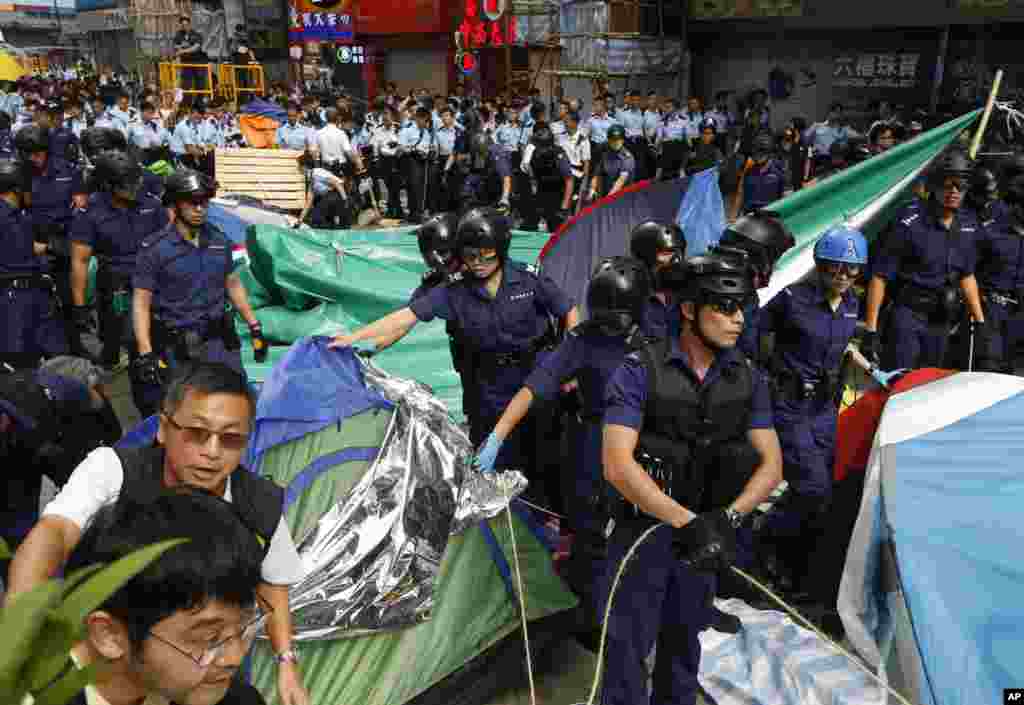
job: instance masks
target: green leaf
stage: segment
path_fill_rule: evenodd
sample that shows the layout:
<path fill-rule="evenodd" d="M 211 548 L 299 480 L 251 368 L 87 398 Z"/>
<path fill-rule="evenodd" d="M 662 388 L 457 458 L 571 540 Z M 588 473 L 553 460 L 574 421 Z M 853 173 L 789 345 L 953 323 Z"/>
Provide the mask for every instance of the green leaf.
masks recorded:
<path fill-rule="evenodd" d="M 96 674 L 95 664 L 82 669 L 73 668 L 58 681 L 41 693 L 34 695 L 34 705 L 63 705 L 82 690 L 85 686 L 93 680 Z"/>
<path fill-rule="evenodd" d="M 40 690 L 53 681 L 67 665 L 70 658 L 70 651 L 75 643 L 75 629 L 73 625 L 56 618 L 47 619 L 44 629 L 33 645 L 32 663 L 27 664 L 24 677 L 27 678 L 29 690 L 33 692 Z"/>
<path fill-rule="evenodd" d="M 35 656 L 35 643 L 44 627 L 52 607 L 58 604 L 62 587 L 60 582 L 51 580 L 38 586 L 30 591 L 19 595 L 11 600 L 0 612 L 0 630 L 4 643 L 0 651 L 0 693 L 12 691 L 15 684 L 19 682 L 22 667 Z"/>
<path fill-rule="evenodd" d="M 0 560 L 4 560 L 12 558 L 12 555 L 9 548 L 4 540 L 0 537 Z"/>
<path fill-rule="evenodd" d="M 92 576 L 79 587 L 66 597 L 56 611 L 56 616 L 60 619 L 72 624 L 80 624 L 88 614 L 100 606 L 107 598 L 118 590 L 135 575 L 143 570 L 167 550 L 186 541 L 186 539 L 172 539 L 140 549 L 120 559 Z"/>
<path fill-rule="evenodd" d="M 75 571 L 69 575 L 65 576 L 63 582 L 63 597 L 66 597 L 87 578 L 93 575 L 104 567 L 104 564 L 94 564 L 96 565 L 86 566 Z"/>

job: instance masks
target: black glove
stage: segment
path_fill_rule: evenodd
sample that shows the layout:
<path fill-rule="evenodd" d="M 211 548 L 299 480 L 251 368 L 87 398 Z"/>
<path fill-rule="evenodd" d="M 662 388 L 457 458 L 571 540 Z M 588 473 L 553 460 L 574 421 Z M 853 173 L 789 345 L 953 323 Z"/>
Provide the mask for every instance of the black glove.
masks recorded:
<path fill-rule="evenodd" d="M 736 560 L 736 540 L 735 531 L 723 510 L 713 510 L 699 515 L 685 526 L 676 530 L 673 545 L 678 558 L 699 572 L 706 573 L 715 573 L 729 569 Z"/>
<path fill-rule="evenodd" d="M 865 330 L 862 334 L 861 352 L 868 361 L 873 365 L 878 366 L 880 361 L 881 347 L 881 343 L 877 331 L 869 331 Z"/>
<path fill-rule="evenodd" d="M 133 360 L 130 371 L 131 378 L 133 382 L 147 385 L 156 385 L 158 386 L 163 384 L 163 372 L 161 368 L 161 361 L 158 355 L 154 352 L 144 354 L 140 355 Z"/>
<path fill-rule="evenodd" d="M 256 362 L 261 363 L 266 361 L 268 356 L 269 347 L 262 333 L 262 327 L 258 321 L 249 325 L 250 336 L 254 353 L 254 358 Z"/>
<path fill-rule="evenodd" d="M 92 327 L 92 320 L 91 309 L 88 305 L 78 306 L 73 305 L 71 308 L 71 316 L 75 329 L 80 333 L 89 331 Z"/>

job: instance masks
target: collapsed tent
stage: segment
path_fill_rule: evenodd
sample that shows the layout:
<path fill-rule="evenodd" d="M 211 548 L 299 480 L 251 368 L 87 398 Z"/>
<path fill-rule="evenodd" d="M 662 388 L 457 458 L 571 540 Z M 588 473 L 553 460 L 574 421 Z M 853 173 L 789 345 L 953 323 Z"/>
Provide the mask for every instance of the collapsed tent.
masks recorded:
<path fill-rule="evenodd" d="M 239 129 L 245 139 L 248 146 L 254 148 L 269 148 L 276 145 L 276 129 L 287 121 L 286 111 L 278 104 L 260 99 L 256 99 L 239 108 L 238 121 Z"/>
<path fill-rule="evenodd" d="M 1002 690 L 1024 683 L 1024 609 L 1019 598 L 1024 579 L 1018 551 L 1024 535 L 1019 523 L 1019 503 L 1024 497 L 1019 460 L 1024 450 L 1024 379 L 996 374 L 956 373 L 892 396 L 886 403 L 874 436 L 860 506 L 839 593 L 839 610 L 849 639 L 862 657 L 912 702 L 922 705 L 968 705 L 1002 701 Z"/>

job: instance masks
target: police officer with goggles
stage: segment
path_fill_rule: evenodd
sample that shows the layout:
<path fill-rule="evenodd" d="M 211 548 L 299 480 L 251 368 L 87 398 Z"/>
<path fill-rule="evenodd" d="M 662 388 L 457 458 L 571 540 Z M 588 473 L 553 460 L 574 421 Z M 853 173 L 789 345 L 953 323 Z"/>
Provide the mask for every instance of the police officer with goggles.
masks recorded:
<path fill-rule="evenodd" d="M 686 286 L 681 296 L 681 335 L 662 340 L 628 356 L 608 382 L 603 430 L 603 475 L 622 498 L 618 519 L 611 533 L 604 594 L 629 548 L 655 522 L 664 522 L 640 544 L 623 574 L 611 610 L 608 627 L 608 657 L 602 701 L 608 705 L 632 705 L 649 702 L 696 703 L 701 648 L 698 634 L 709 625 L 715 573 L 733 565 L 736 529 L 781 481 L 781 455 L 773 424 L 770 390 L 764 377 L 735 348 L 743 326 L 743 312 L 755 291 L 750 271 L 721 257 L 691 257 Z M 652 694 L 648 693 L 646 660 L 657 642 Z M 739 452 L 756 460 L 741 468 L 731 462 Z"/>
<path fill-rule="evenodd" d="M 507 218 L 489 208 L 473 208 L 460 219 L 457 236 L 458 256 L 466 268 L 462 280 L 430 289 L 429 293 L 402 309 L 351 334 L 336 337 L 331 347 L 345 347 L 366 339 L 380 342 L 420 321 L 428 322 L 437 317 L 455 323 L 463 348 L 463 363 L 464 409 L 470 422 L 470 439 L 477 447 L 488 437 L 505 408 L 531 372 L 557 342 L 551 332 L 553 318 L 564 331 L 575 327 L 578 313 L 567 295 L 549 278 L 535 274 L 522 265 L 509 260 L 511 235 Z M 539 476 L 543 452 L 536 440 L 543 431 L 530 417 L 504 440 L 493 467 L 523 469 L 540 499 L 547 478 Z"/>
<path fill-rule="evenodd" d="M 232 258 L 230 241 L 222 231 L 207 221 L 209 201 L 215 194 L 215 186 L 206 175 L 180 168 L 167 179 L 163 204 L 173 209 L 173 222 L 145 237 L 141 242 L 132 279 L 133 293 L 132 312 L 137 355 L 132 362 L 133 396 L 137 407 L 145 417 L 156 411 L 167 372 L 187 362 L 220 362 L 244 374 L 240 352 L 241 343 L 235 330 L 233 317 L 227 306 L 229 301 L 247 323 L 257 360 L 265 359 L 267 350 L 260 323 L 253 312 L 243 285 L 236 272 L 237 263 Z"/>
<path fill-rule="evenodd" d="M 95 254 L 99 263 L 96 280 L 96 306 L 99 322 L 99 337 L 103 346 L 99 362 L 107 368 L 114 368 L 120 360 L 122 342 L 127 342 L 129 351 L 136 350 L 131 337 L 132 280 L 141 240 L 168 225 L 167 211 L 155 197 L 143 192 L 143 169 L 137 161 L 124 152 L 109 150 L 96 156 L 94 178 L 98 190 L 90 198 L 89 209 L 75 219 L 71 235 L 71 284 L 73 305 L 72 316 L 78 335 L 78 349 L 85 349 L 79 336 L 91 326 L 92 308 L 86 304 L 86 295 L 89 261 Z"/>
<path fill-rule="evenodd" d="M 607 146 L 601 153 L 594 170 L 587 199 L 592 201 L 599 196 L 604 197 L 612 195 L 620 191 L 632 182 L 636 171 L 636 163 L 634 157 L 625 146 L 625 130 L 620 124 L 614 124 L 607 130 Z"/>
<path fill-rule="evenodd" d="M 0 232 L 4 233 L 4 246 L 0 252 L 0 315 L 4 321 L 3 338 L 0 344 L 0 361 L 16 368 L 34 367 L 41 357 L 50 357 L 68 352 L 63 320 L 59 316 L 59 302 L 56 296 L 54 279 L 42 270 L 38 256 L 46 252 L 46 245 L 34 241 L 33 229 L 28 214 L 22 209 L 24 194 L 24 172 L 22 164 L 13 160 L 4 159 L 0 161 Z"/>
<path fill-rule="evenodd" d="M 978 223 L 969 210 L 961 208 L 972 168 L 965 154 L 952 151 L 931 174 L 932 189 L 938 198 L 931 208 L 909 208 L 901 214 L 885 237 L 873 267 L 873 275 L 868 288 L 863 345 L 868 358 L 887 370 L 906 369 L 944 365 L 952 326 L 960 320 L 964 301 L 972 320 L 970 336 L 985 326 L 985 316 L 975 276 L 975 255 L 973 241 L 978 235 Z M 885 330 L 884 351 L 879 335 L 880 312 L 888 294 L 892 301 Z M 895 292 L 888 290 L 894 284 Z"/>
<path fill-rule="evenodd" d="M 646 266 L 651 287 L 637 323 L 647 337 L 659 339 L 678 335 L 681 327 L 677 294 L 685 274 L 684 260 L 687 243 L 682 229 L 676 224 L 647 221 L 635 227 L 630 235 L 630 254 Z"/>

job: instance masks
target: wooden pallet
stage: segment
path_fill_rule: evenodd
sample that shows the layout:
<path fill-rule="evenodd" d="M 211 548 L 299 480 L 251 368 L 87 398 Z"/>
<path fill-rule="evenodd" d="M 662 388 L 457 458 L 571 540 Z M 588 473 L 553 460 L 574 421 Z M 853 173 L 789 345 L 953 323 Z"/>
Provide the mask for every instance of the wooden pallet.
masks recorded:
<path fill-rule="evenodd" d="M 236 193 L 259 198 L 269 205 L 292 210 L 302 210 L 305 201 L 306 179 L 298 160 L 303 152 L 295 150 L 267 149 L 244 149 L 224 150 L 218 149 L 215 153 L 215 175 L 221 194 Z"/>

